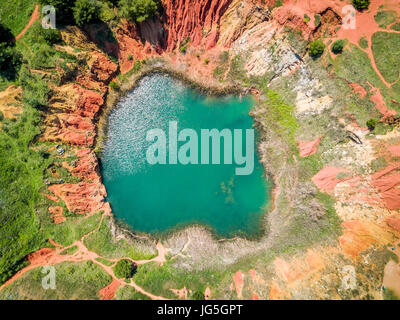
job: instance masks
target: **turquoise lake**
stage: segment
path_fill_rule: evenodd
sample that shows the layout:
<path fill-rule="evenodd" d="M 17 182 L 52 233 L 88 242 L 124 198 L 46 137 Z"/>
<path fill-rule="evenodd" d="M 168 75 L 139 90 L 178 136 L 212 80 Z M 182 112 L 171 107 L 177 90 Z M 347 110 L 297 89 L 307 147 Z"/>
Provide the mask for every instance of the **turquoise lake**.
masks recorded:
<path fill-rule="evenodd" d="M 212 97 L 199 93 L 167 75 L 155 74 L 142 79 L 134 89 L 124 97 L 110 114 L 108 120 L 108 131 L 101 161 L 101 168 L 103 180 L 114 215 L 129 225 L 133 230 L 156 234 L 193 224 L 201 224 L 209 227 L 220 237 L 230 237 L 235 235 L 252 236 L 259 234 L 261 230 L 261 221 L 269 203 L 270 185 L 265 177 L 256 150 L 254 156 L 254 171 L 249 175 L 235 175 L 236 163 L 230 164 L 189 164 L 149 164 L 146 159 L 146 151 L 153 142 L 146 141 L 146 134 L 150 129 L 159 128 L 164 130 L 168 140 L 168 126 L 170 121 L 177 121 L 179 131 L 185 128 L 193 129 L 200 134 L 200 129 L 252 129 L 253 122 L 249 112 L 255 101 L 250 97 L 240 98 L 236 96 Z M 185 143 L 178 141 L 178 148 Z"/>

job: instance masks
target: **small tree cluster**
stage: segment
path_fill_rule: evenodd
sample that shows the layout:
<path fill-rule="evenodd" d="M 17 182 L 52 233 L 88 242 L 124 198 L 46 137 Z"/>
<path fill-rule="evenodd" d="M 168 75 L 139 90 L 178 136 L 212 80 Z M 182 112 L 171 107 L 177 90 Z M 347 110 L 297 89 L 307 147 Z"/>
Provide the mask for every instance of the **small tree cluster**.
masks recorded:
<path fill-rule="evenodd" d="M 342 40 L 338 40 L 334 42 L 332 46 L 332 49 L 331 49 L 333 53 L 338 54 L 342 52 L 344 47 L 344 41 Z"/>
<path fill-rule="evenodd" d="M 122 259 L 118 261 L 114 268 L 114 272 L 116 277 L 119 279 L 125 278 L 129 278 L 133 275 L 135 270 L 135 266 L 134 263 L 129 260 L 125 259 Z"/>
<path fill-rule="evenodd" d="M 99 20 L 100 8 L 101 8 L 99 3 L 95 0 L 77 0 L 74 7 L 73 12 L 74 18 L 77 25 L 81 27 L 87 24 L 95 23 Z"/>
<path fill-rule="evenodd" d="M 363 10 L 368 8 L 370 4 L 370 0 L 353 0 L 352 2 L 354 7 L 358 10 Z"/>
<path fill-rule="evenodd" d="M 119 9 L 121 16 L 125 18 L 130 19 L 136 22 L 142 22 L 151 17 L 154 16 L 157 10 L 157 2 L 153 0 L 119 0 Z"/>
<path fill-rule="evenodd" d="M 21 65 L 22 61 L 22 56 L 18 50 L 15 47 L 14 37 L 11 32 L 7 27 L 0 25 L 0 76 L 5 78 L 8 80 L 14 80 L 16 77 Z"/>
<path fill-rule="evenodd" d="M 311 42 L 309 47 L 309 51 L 310 55 L 314 58 L 318 57 L 322 55 L 325 49 L 325 44 L 320 40 L 316 40 L 312 42 Z"/>
<path fill-rule="evenodd" d="M 373 131 L 375 128 L 377 124 L 377 121 L 374 119 L 369 119 L 366 123 L 367 126 L 370 131 Z"/>

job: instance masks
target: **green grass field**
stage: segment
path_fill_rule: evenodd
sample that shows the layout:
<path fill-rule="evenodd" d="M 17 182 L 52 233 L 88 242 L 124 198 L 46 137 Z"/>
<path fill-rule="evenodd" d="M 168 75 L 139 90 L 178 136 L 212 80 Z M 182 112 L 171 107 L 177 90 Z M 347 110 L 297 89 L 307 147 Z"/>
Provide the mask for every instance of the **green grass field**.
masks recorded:
<path fill-rule="evenodd" d="M 35 8 L 36 0 L 0 0 L 0 23 L 7 26 L 15 36 L 19 34 L 23 29 L 28 22 Z"/>

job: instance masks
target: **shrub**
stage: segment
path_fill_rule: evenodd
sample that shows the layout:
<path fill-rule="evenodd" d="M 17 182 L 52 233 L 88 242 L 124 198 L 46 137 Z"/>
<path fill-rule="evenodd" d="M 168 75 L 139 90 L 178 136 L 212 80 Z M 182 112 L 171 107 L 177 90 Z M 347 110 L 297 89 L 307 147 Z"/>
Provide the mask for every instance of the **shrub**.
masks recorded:
<path fill-rule="evenodd" d="M 89 24 L 97 22 L 99 19 L 100 7 L 99 3 L 95 0 L 77 0 L 76 2 L 73 10 L 74 16 L 75 21 L 78 26 L 84 26 L 85 24 Z"/>
<path fill-rule="evenodd" d="M 135 268 L 134 264 L 129 260 L 125 259 L 120 259 L 122 260 L 119 260 L 114 268 L 114 271 L 115 275 L 118 279 L 125 278 L 129 278 L 133 275 Z"/>
<path fill-rule="evenodd" d="M 312 42 L 311 41 L 309 48 L 310 55 L 315 58 L 321 56 L 323 53 L 325 49 L 325 44 L 320 40 L 316 40 Z"/>
<path fill-rule="evenodd" d="M 133 72 L 136 73 L 140 71 L 142 67 L 142 64 L 140 60 L 137 60 L 133 65 Z"/>
<path fill-rule="evenodd" d="M 306 23 L 307 23 L 312 19 L 306 14 L 304 14 L 304 19 L 302 20 Z"/>
<path fill-rule="evenodd" d="M 110 87 L 110 88 L 116 91 L 120 90 L 119 89 L 119 87 L 118 83 L 117 83 L 114 81 L 113 81 L 109 83 Z"/>
<path fill-rule="evenodd" d="M 27 103 L 34 108 L 38 108 L 47 104 L 50 94 L 50 90 L 46 82 L 42 79 L 40 75 L 31 73 L 29 69 L 24 65 L 21 69 L 19 76 L 19 81 L 23 89 L 23 100 Z"/>
<path fill-rule="evenodd" d="M 332 46 L 332 52 L 336 54 L 338 54 L 342 52 L 344 47 L 344 41 L 342 40 L 338 40 L 334 42 Z"/>
<path fill-rule="evenodd" d="M 12 42 L 14 39 L 14 37 L 9 28 L 0 24 L 0 43 L 8 42 Z"/>
<path fill-rule="evenodd" d="M 72 24 L 74 21 L 73 10 L 75 2 L 75 0 L 71 0 L 67 1 L 63 0 L 39 0 L 40 4 L 44 5 L 43 6 L 47 5 L 51 5 L 55 7 L 57 23 L 66 24 Z"/>
<path fill-rule="evenodd" d="M 204 61 L 205 64 L 207 64 L 211 61 L 207 58 L 205 58 Z"/>
<path fill-rule="evenodd" d="M 319 26 L 321 22 L 321 15 L 317 14 L 315 14 L 314 17 L 314 22 L 315 26 Z"/>
<path fill-rule="evenodd" d="M 370 131 L 373 131 L 375 128 L 377 124 L 377 121 L 374 119 L 369 119 L 366 123 L 367 126 Z"/>
<path fill-rule="evenodd" d="M 19 51 L 15 48 L 7 45 L 7 43 L 0 43 L 0 75 L 5 78 L 9 80 L 13 80 L 17 77 L 22 61 L 22 56 Z"/>
<path fill-rule="evenodd" d="M 62 42 L 62 39 L 60 31 L 57 29 L 45 29 L 41 27 L 39 28 L 39 32 L 37 35 L 39 39 L 40 40 L 48 44 L 49 45 L 57 44 Z"/>
<path fill-rule="evenodd" d="M 192 296 L 193 300 L 205 300 L 205 297 L 203 292 L 199 291 L 195 291 Z"/>
<path fill-rule="evenodd" d="M 352 2 L 354 7 L 358 10 L 363 10 L 368 8 L 370 3 L 370 0 L 353 0 Z"/>
<path fill-rule="evenodd" d="M 157 10 L 157 2 L 153 0 L 119 0 L 119 10 L 122 17 L 130 19 L 136 22 L 142 22 L 151 17 L 154 16 Z"/>

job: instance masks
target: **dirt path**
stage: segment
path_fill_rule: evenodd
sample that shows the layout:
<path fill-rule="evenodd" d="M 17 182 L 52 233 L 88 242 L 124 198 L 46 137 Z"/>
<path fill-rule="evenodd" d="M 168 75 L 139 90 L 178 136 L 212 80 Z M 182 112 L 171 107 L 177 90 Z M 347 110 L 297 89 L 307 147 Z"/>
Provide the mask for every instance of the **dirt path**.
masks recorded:
<path fill-rule="evenodd" d="M 40 5 L 36 4 L 34 11 L 28 23 L 25 27 L 15 38 L 17 40 L 23 36 L 32 25 L 39 17 L 40 15 L 39 10 L 39 6 Z"/>
<path fill-rule="evenodd" d="M 65 262 L 78 262 L 91 261 L 101 267 L 112 277 L 114 285 L 113 286 L 114 293 L 119 286 L 130 286 L 142 294 L 147 296 L 153 300 L 167 300 L 165 297 L 154 295 L 146 291 L 135 283 L 132 278 L 128 284 L 122 279 L 118 279 L 115 275 L 112 266 L 108 266 L 96 260 L 100 258 L 105 260 L 117 262 L 122 259 L 129 259 L 137 265 L 141 265 L 152 262 L 157 262 L 162 265 L 166 260 L 165 256 L 168 250 L 166 250 L 159 240 L 157 245 L 158 255 L 152 259 L 136 261 L 130 258 L 107 259 L 94 252 L 87 249 L 83 242 L 86 237 L 97 230 L 102 222 L 104 215 L 103 216 L 98 227 L 83 236 L 80 240 L 76 241 L 70 245 L 65 247 L 49 239 L 49 241 L 56 249 L 47 248 L 43 248 L 29 255 L 28 258 L 30 265 L 22 269 L 2 285 L 0 287 L 0 291 L 4 288 L 17 280 L 26 273 L 34 268 L 46 266 L 53 266 Z M 67 255 L 60 253 L 76 246 L 78 249 L 72 254 Z M 103 296 L 102 291 L 104 288 L 100 291 L 100 296 Z M 114 283 L 118 281 L 118 285 Z"/>

